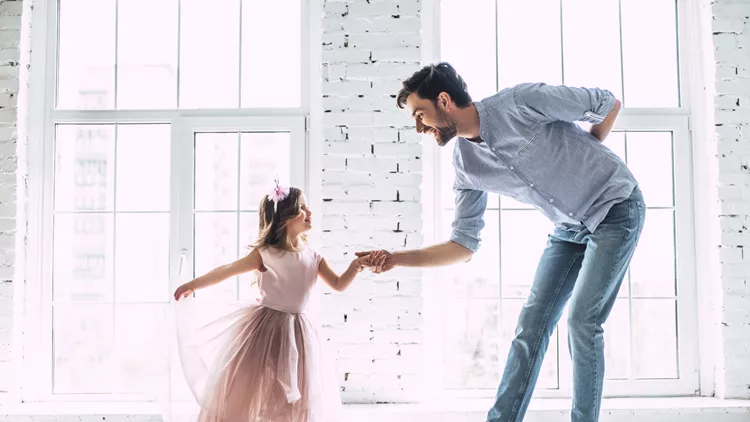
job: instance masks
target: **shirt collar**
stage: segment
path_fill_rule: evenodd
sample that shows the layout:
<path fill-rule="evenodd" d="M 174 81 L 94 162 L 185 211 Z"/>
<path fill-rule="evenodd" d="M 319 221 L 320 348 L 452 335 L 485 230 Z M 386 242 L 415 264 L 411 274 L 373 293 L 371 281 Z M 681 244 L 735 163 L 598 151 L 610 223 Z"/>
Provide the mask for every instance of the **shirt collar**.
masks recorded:
<path fill-rule="evenodd" d="M 474 106 L 476 107 L 479 118 L 480 126 L 480 142 L 472 142 L 468 139 L 464 138 L 471 143 L 477 145 L 486 144 L 488 131 L 486 126 L 487 124 L 487 111 L 484 104 L 481 102 L 473 102 Z"/>

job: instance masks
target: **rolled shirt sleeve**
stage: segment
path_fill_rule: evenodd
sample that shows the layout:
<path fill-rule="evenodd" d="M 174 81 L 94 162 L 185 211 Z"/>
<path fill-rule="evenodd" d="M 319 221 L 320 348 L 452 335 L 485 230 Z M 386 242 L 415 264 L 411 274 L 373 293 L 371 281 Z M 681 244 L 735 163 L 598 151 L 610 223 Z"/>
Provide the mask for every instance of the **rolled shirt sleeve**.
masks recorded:
<path fill-rule="evenodd" d="M 481 232 L 485 225 L 483 217 L 486 209 L 488 194 L 484 191 L 469 189 L 453 188 L 456 196 L 455 205 L 455 213 L 450 240 L 474 252 L 477 252 L 481 243 Z"/>
<path fill-rule="evenodd" d="M 613 94 L 607 90 L 596 88 L 581 88 L 562 85 L 549 85 L 542 83 L 516 85 L 513 92 L 516 105 L 531 121 L 530 123 L 544 124 L 556 121 L 564 121 L 571 122 L 580 121 L 595 124 L 601 123 L 613 108 L 616 100 Z"/>

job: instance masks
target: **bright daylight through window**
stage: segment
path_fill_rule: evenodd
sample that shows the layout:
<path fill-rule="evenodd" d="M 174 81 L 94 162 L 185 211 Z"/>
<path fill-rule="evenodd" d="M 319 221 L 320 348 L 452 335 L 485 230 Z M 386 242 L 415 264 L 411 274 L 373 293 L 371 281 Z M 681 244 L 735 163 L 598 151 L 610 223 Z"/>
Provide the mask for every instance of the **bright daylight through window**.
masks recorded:
<path fill-rule="evenodd" d="M 149 397 L 166 387 L 170 366 L 177 360 L 170 342 L 168 302 L 175 283 L 243 255 L 258 231 L 257 205 L 273 174 L 302 187 L 305 181 L 303 36 L 305 30 L 302 1 L 215 0 L 208 4 L 195 0 L 61 0 L 49 3 L 48 33 L 57 34 L 47 56 L 47 80 L 56 81 L 46 98 L 47 111 L 44 170 L 50 190 L 45 193 L 45 219 L 52 229 L 43 231 L 41 263 L 42 309 L 38 326 L 41 350 L 35 354 L 41 375 L 34 389 L 40 398 L 70 394 L 83 397 L 130 400 Z M 226 283 L 212 294 L 241 300 L 251 295 L 238 281 Z"/>
<path fill-rule="evenodd" d="M 520 82 L 541 82 L 608 89 L 623 102 L 624 109 L 618 121 L 619 128 L 604 142 L 627 163 L 639 182 L 649 209 L 643 235 L 605 330 L 608 395 L 644 395 L 693 394 L 697 388 L 697 365 L 694 354 L 693 327 L 685 322 L 693 309 L 693 274 L 688 259 L 692 231 L 690 217 L 689 139 L 686 106 L 679 95 L 682 88 L 678 48 L 680 13 L 675 0 L 642 1 L 594 0 L 480 0 L 476 1 L 442 0 L 440 12 L 440 59 L 452 63 L 466 81 L 474 102 Z M 454 309 L 442 323 L 442 388 L 462 394 L 492 395 L 497 387 L 520 312 L 534 276 L 534 270 L 553 225 L 535 208 L 491 195 L 485 222 L 482 247 L 471 263 L 443 271 L 441 303 Z M 551 341 L 537 386 L 537 396 L 570 396 L 571 375 L 564 315 Z M 453 215 L 453 172 L 450 144 L 440 150 L 439 182 L 441 215 L 436 220 L 443 239 L 448 239 Z M 465 22 L 472 22 L 471 30 L 466 30 Z"/>

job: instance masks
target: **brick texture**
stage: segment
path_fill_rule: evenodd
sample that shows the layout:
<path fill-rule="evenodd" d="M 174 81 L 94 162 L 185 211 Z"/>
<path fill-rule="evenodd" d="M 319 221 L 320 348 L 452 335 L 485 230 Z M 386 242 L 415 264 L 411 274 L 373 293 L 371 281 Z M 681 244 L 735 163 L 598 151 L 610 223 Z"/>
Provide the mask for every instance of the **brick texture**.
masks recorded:
<path fill-rule="evenodd" d="M 322 251 L 325 257 L 342 267 L 352 259 L 354 251 L 374 248 L 401 249 L 421 246 L 421 149 L 419 137 L 413 135 L 413 121 L 408 114 L 397 109 L 395 99 L 401 80 L 420 68 L 420 1 L 390 0 L 378 1 L 358 0 L 345 2 L 326 0 L 323 7 L 323 96 L 324 122 L 322 193 L 324 204 Z M 324 335 L 336 352 L 343 399 L 348 402 L 407 402 L 418 393 L 419 352 L 422 341 L 422 306 L 420 273 L 416 271 L 393 271 L 377 278 L 363 274 L 344 295 L 325 296 Z"/>
<path fill-rule="evenodd" d="M 13 366 L 14 326 L 14 288 L 13 281 L 18 260 L 16 248 L 18 222 L 26 220 L 17 218 L 18 190 L 18 109 L 21 72 L 22 13 L 24 5 L 22 1 L 0 0 L 0 7 L 0 403 L 15 386 L 15 375 Z"/>
<path fill-rule="evenodd" d="M 720 251 L 721 284 L 723 289 L 719 296 L 722 302 L 720 310 L 721 319 L 720 334 L 724 353 L 719 358 L 716 392 L 721 397 L 750 399 L 750 285 L 750 201 L 750 2 L 741 0 L 715 0 L 712 5 L 713 40 L 716 69 L 715 121 L 718 157 L 721 240 Z"/>

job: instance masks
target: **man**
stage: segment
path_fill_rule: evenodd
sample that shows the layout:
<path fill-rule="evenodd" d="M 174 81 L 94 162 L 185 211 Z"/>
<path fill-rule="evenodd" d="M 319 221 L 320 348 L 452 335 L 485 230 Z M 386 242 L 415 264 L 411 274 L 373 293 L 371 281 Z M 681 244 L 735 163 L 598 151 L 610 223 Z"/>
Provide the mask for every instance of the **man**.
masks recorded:
<path fill-rule="evenodd" d="M 359 252 L 358 256 L 370 254 L 376 272 L 387 271 L 395 266 L 414 267 L 440 266 L 469 261 L 479 247 L 488 192 L 497 193 L 534 206 L 556 224 L 538 265 L 529 296 L 522 310 L 495 402 L 488 414 L 489 422 L 517 422 L 523 419 L 533 392 L 548 343 L 565 305 L 569 301 L 569 347 L 573 363 L 572 422 L 593 422 L 598 420 L 604 375 L 604 345 L 602 325 L 610 313 L 641 233 L 645 215 L 645 203 L 635 179 L 624 163 L 601 143 L 609 134 L 621 105 L 608 90 L 521 83 L 478 102 L 472 102 L 463 80 L 448 63 L 425 66 L 404 82 L 396 100 L 400 108 L 408 108 L 415 120 L 417 132 L 432 135 L 441 147 L 457 136 L 453 154 L 455 173 L 455 214 L 450 241 L 420 249 L 393 253 L 382 251 Z M 590 131 L 582 130 L 574 121 L 592 122 Z"/>

